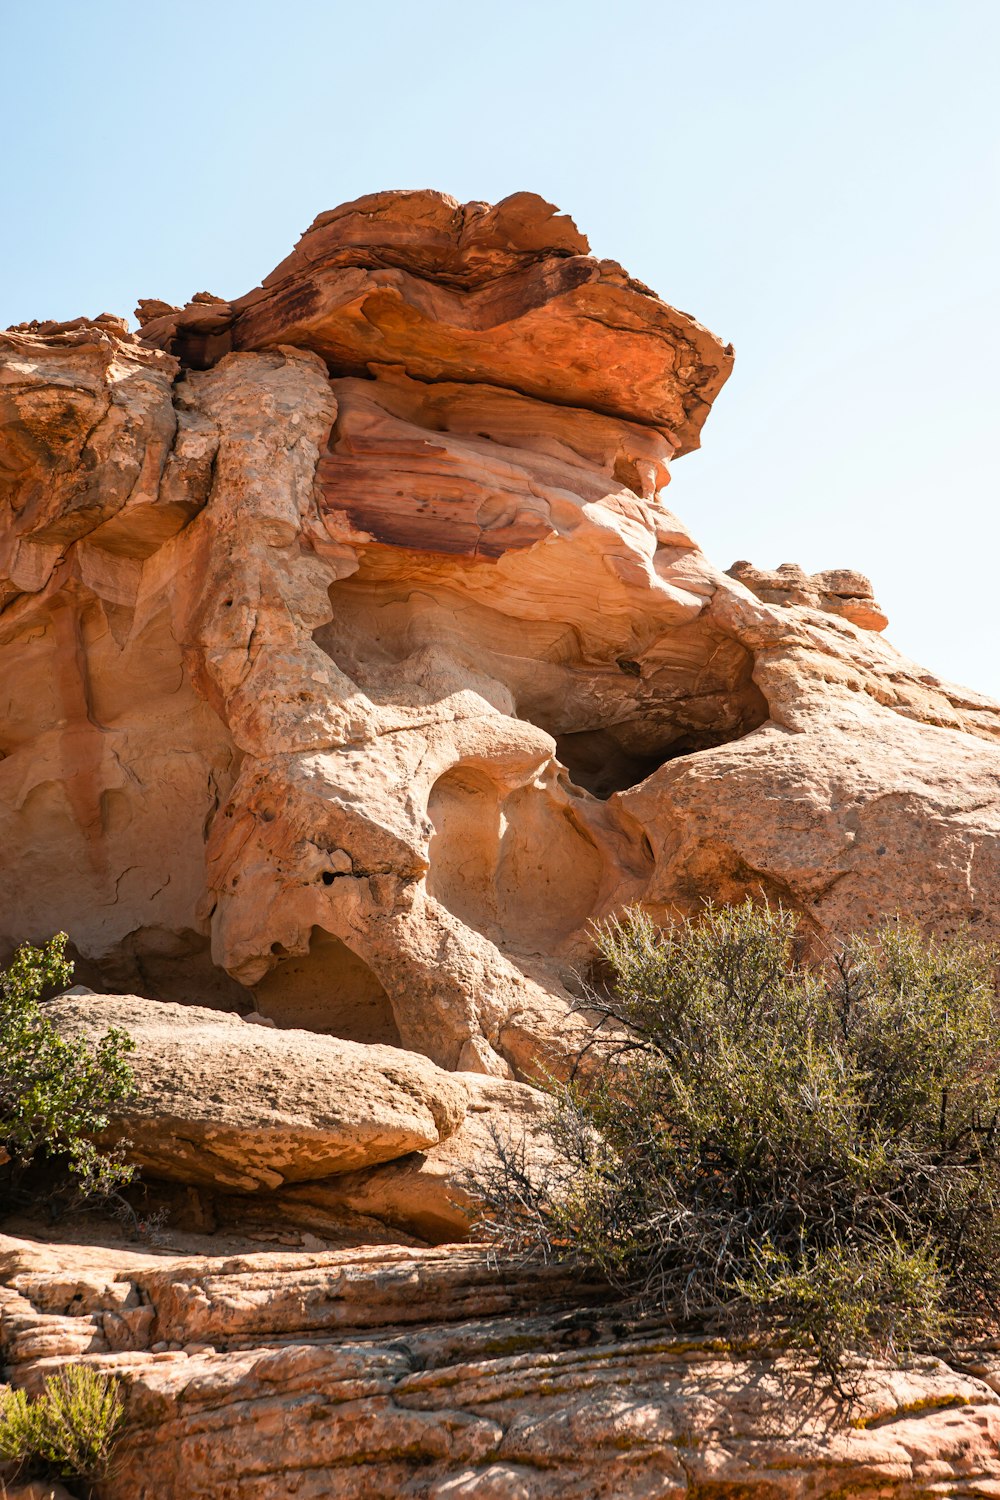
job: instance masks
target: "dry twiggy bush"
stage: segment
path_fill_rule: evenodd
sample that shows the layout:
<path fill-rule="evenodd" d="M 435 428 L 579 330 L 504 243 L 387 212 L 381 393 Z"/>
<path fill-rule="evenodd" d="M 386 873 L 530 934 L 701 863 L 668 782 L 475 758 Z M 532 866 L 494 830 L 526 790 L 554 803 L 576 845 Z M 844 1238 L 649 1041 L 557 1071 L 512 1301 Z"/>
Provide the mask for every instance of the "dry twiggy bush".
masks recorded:
<path fill-rule="evenodd" d="M 898 1356 L 939 1342 L 950 1330 L 995 1317 L 1000 1291 L 1000 1035 L 993 952 L 962 937 L 936 942 L 897 922 L 848 942 L 820 969 L 797 960 L 795 917 L 751 902 L 661 930 L 638 908 L 597 929 L 597 947 L 613 978 L 605 990 L 586 997 L 594 1023 L 589 1063 L 569 1084 L 552 1083 L 548 1129 L 555 1152 L 551 1166 L 539 1173 L 520 1142 L 500 1140 L 478 1183 L 480 1229 L 505 1249 L 547 1258 L 572 1256 L 600 1269 L 621 1294 L 676 1320 L 734 1337 L 777 1337 L 809 1347 L 832 1378 L 841 1379 L 849 1352 Z"/>

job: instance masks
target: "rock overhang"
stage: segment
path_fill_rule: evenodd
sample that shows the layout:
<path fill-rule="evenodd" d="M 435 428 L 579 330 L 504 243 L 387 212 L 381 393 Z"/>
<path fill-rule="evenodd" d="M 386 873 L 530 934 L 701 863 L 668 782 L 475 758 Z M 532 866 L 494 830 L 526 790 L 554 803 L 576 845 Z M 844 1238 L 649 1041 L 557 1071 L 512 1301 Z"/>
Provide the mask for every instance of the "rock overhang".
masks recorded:
<path fill-rule="evenodd" d="M 291 344 L 320 353 L 336 375 L 367 375 L 373 365 L 396 365 L 419 381 L 475 380 L 560 405 L 579 407 L 655 428 L 679 455 L 695 449 L 707 412 L 732 370 L 733 351 L 690 316 L 670 307 L 613 261 L 596 259 L 571 220 L 533 193 L 516 193 L 496 205 L 464 204 L 434 192 L 389 192 L 369 196 L 319 216 L 293 251 L 256 289 L 228 303 L 201 294 L 184 308 L 163 311 L 163 303 L 140 303 L 140 338 L 198 368 L 213 364 L 227 352 Z"/>
<path fill-rule="evenodd" d="M 714 567 L 661 498 L 670 459 L 690 441 L 728 370 L 732 351 L 609 261 L 596 260 L 572 222 L 534 194 L 466 206 L 437 193 L 375 194 L 319 216 L 285 263 L 235 303 L 200 291 L 183 310 L 144 301 L 139 337 L 114 318 L 30 326 L 3 337 L 6 522 L 0 544 L 5 702 L 0 785 L 13 859 L 39 876 L 9 887 L 10 939 L 71 927 L 102 985 L 239 1006 L 259 1002 L 286 1019 L 306 1014 L 338 1036 L 398 1042 L 449 1067 L 528 1075 L 572 1033 L 572 967 L 588 960 L 590 921 L 635 898 L 668 915 L 716 894 L 776 893 L 823 933 L 870 911 L 861 890 L 899 888 L 905 861 L 866 865 L 866 809 L 905 790 L 939 824 L 926 775 L 907 782 L 898 753 L 941 761 L 931 735 L 949 735 L 970 819 L 915 905 L 930 914 L 980 911 L 996 853 L 987 795 L 1000 725 L 994 704 L 936 681 L 877 638 L 884 619 L 860 574 Z M 875 770 L 853 800 L 823 771 L 830 757 L 861 785 L 848 753 L 863 742 Z M 913 813 L 892 830 L 880 813 L 878 848 L 910 850 Z M 806 870 L 792 818 L 815 804 Z M 758 815 L 764 786 L 774 825 L 763 838 Z"/>

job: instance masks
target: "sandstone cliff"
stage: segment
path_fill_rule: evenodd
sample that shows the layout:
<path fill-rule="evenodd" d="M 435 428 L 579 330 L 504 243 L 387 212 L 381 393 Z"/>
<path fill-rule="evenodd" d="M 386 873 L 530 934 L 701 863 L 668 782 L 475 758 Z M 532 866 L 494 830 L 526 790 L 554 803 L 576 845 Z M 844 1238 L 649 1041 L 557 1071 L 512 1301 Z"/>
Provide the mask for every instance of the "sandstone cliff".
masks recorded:
<path fill-rule="evenodd" d="M 57 1002 L 68 1029 L 122 1020 L 140 1035 L 142 1094 L 127 1128 L 153 1188 L 201 1229 L 277 1223 L 340 1245 L 451 1240 L 463 1232 L 460 1177 L 497 1119 L 532 1123 L 539 1105 L 529 1081 L 571 1051 L 590 921 L 636 899 L 662 917 L 751 893 L 792 906 L 813 944 L 899 910 L 931 926 L 1000 936 L 1000 707 L 928 674 L 890 646 L 869 582 L 852 571 L 714 566 L 663 500 L 672 460 L 694 448 L 733 351 L 610 261 L 596 260 L 573 222 L 530 193 L 490 206 L 419 192 L 377 194 L 321 215 L 263 285 L 232 302 L 201 292 L 183 309 L 144 300 L 137 334 L 115 317 L 22 326 L 0 336 L 0 948 L 67 929 L 89 992 Z M 441 1303 L 420 1311 L 426 1331 L 373 1338 L 367 1311 L 340 1344 L 327 1262 L 201 1264 L 136 1281 L 109 1262 L 78 1305 L 60 1277 L 14 1282 L 2 1336 L 18 1378 L 33 1379 L 48 1357 L 133 1358 L 140 1438 L 120 1497 L 153 1495 L 139 1469 L 156 1442 L 159 1496 L 546 1495 L 554 1469 L 564 1494 L 735 1493 L 761 1461 L 773 1468 L 759 1494 L 1000 1493 L 994 1395 L 975 1373 L 873 1374 L 871 1421 L 852 1435 L 772 1439 L 773 1390 L 800 1377 L 600 1323 L 597 1354 L 566 1353 L 560 1322 L 489 1323 L 535 1295 L 515 1278 L 507 1304 L 487 1263 L 416 1249 L 393 1261 Z M 236 1411 L 251 1413 L 260 1441 L 249 1457 L 230 1434 Z M 347 1440 L 332 1417 L 345 1401 L 370 1436 Z M 327 1445 L 303 1470 L 300 1448 L 316 1423 Z M 719 1443 L 688 1454 L 691 1425 Z M 310 1311 L 309 1338 L 283 1298 Z M 746 1416 L 755 1381 L 768 1399 Z"/>
<path fill-rule="evenodd" d="M 353 1040 L 402 1044 L 449 1068 L 529 1073 L 541 1047 L 564 1030 L 565 987 L 587 951 L 587 921 L 630 898 L 665 912 L 760 890 L 794 906 L 818 935 L 900 908 L 942 927 L 964 920 L 997 931 L 999 710 L 905 661 L 878 633 L 885 621 L 858 574 L 715 568 L 662 500 L 671 458 L 693 446 L 733 353 L 611 262 L 594 260 L 572 222 L 527 193 L 490 208 L 429 193 L 387 193 L 323 214 L 264 285 L 230 305 L 203 292 L 182 310 L 144 302 L 138 336 L 113 319 L 16 329 L 3 336 L 0 598 L 4 943 L 68 928 L 88 983 L 249 1010 Z"/>

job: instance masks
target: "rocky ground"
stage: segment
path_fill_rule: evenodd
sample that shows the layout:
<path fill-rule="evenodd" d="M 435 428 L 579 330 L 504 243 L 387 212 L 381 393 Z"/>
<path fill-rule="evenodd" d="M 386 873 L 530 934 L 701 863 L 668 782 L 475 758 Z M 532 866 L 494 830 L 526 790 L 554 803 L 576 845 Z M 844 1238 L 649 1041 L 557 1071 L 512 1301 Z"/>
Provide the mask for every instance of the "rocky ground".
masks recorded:
<path fill-rule="evenodd" d="M 838 1411 L 805 1366 L 629 1323 L 571 1276 L 496 1265 L 470 1245 L 468 1177 L 500 1130 L 542 1153 L 540 1076 L 565 1067 L 585 1031 L 576 1004 L 591 955 L 590 923 L 634 900 L 665 920 L 712 900 L 772 899 L 797 913 L 811 949 L 899 910 L 930 928 L 1000 937 L 1000 708 L 901 657 L 868 581 L 849 569 L 717 567 L 664 501 L 672 460 L 691 450 L 732 367 L 732 349 L 590 248 L 571 220 L 529 193 L 492 206 L 420 192 L 376 194 L 320 216 L 263 285 L 232 301 L 199 292 L 184 309 L 144 299 L 136 334 L 118 317 L 25 325 L 0 335 L 0 957 L 21 941 L 69 932 L 81 985 L 48 1008 L 67 1035 L 124 1025 L 136 1038 L 137 1099 L 110 1127 L 143 1170 L 143 1214 L 168 1213 L 165 1244 L 141 1253 L 120 1243 L 58 1244 L 36 1223 L 4 1243 L 1 1333 L 7 1379 L 32 1385 L 61 1361 L 83 1358 L 126 1374 L 131 1432 L 106 1500 L 282 1500 L 282 1496 L 785 1496 L 1000 1493 L 993 1354 L 866 1371 L 859 1411 Z"/>
<path fill-rule="evenodd" d="M 1000 1494 L 1000 1357 L 991 1351 L 966 1352 L 963 1369 L 926 1357 L 905 1370 L 872 1365 L 860 1374 L 861 1399 L 841 1407 L 808 1366 L 781 1355 L 745 1357 L 704 1337 L 680 1337 L 666 1328 L 630 1322 L 601 1303 L 599 1291 L 562 1272 L 494 1264 L 482 1247 L 313 1252 L 144 1254 L 120 1247 L 47 1244 L 6 1237 L 1 1240 L 3 1355 L 12 1378 L 35 1387 L 45 1372 L 71 1357 L 127 1376 L 130 1425 L 117 1474 L 100 1491 L 107 1500 L 283 1500 L 291 1496 L 377 1500 L 390 1496 L 527 1500 L 551 1496 L 643 1500 L 701 1497 L 987 1496 Z"/>

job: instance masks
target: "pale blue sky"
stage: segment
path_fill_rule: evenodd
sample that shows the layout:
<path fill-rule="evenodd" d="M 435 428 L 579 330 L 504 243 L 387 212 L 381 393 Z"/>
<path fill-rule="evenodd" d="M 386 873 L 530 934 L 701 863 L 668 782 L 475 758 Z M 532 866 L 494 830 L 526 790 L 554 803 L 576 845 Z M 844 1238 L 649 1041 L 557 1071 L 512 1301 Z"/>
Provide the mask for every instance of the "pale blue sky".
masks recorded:
<path fill-rule="evenodd" d="M 373 189 L 433 186 L 463 199 L 496 199 L 523 187 L 542 193 L 574 216 L 594 245 L 737 346 L 736 370 L 707 424 L 702 452 L 676 463 L 669 499 L 716 562 L 856 567 L 871 574 L 897 646 L 942 674 L 1000 696 L 997 654 L 998 474 L 994 436 L 1000 404 L 1000 0 L 713 0 L 463 4 L 296 0 L 126 0 L 0 0 L 6 226 L 0 241 L 0 323 L 132 310 L 139 295 L 181 302 L 200 289 L 235 296 L 259 282 L 319 211 Z"/>

